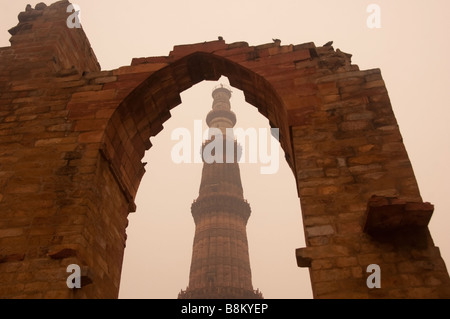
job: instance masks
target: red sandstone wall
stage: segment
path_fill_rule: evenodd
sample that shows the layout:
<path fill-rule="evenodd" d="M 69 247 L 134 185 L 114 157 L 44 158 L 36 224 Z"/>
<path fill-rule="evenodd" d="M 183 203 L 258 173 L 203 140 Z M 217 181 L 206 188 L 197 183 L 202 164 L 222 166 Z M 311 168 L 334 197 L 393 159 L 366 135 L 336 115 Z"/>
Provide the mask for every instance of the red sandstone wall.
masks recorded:
<path fill-rule="evenodd" d="M 149 137 L 157 134 L 170 116 L 170 109 L 181 103 L 179 93 L 203 80 L 216 80 L 222 75 L 228 76 L 232 85 L 244 91 L 247 101 L 257 107 L 280 132 L 280 142 L 296 177 L 302 208 L 307 246 L 297 251 L 298 265 L 310 267 L 314 298 L 450 298 L 450 280 L 444 263 L 428 232 L 427 225 L 432 209 L 422 202 L 412 168 L 402 141 L 380 70 L 361 71 L 350 62 L 350 55 L 329 47 L 317 47 L 312 43 L 282 46 L 278 42 L 252 47 L 243 42 L 230 44 L 220 41 L 178 46 L 166 57 L 134 59 L 131 66 L 102 72 L 82 29 L 70 29 L 65 26 L 67 1 L 61 1 L 49 7 L 40 7 L 20 14 L 18 26 L 12 29 L 11 47 L 0 48 L 0 294 L 4 298 L 117 298 L 128 213 L 134 210 L 134 200 L 144 169 L 140 159 L 150 146 Z M 79 290 L 68 290 L 66 266 L 72 263 L 83 265 L 84 287 Z M 366 266 L 375 263 L 382 268 L 382 289 L 368 289 L 366 285 Z"/>

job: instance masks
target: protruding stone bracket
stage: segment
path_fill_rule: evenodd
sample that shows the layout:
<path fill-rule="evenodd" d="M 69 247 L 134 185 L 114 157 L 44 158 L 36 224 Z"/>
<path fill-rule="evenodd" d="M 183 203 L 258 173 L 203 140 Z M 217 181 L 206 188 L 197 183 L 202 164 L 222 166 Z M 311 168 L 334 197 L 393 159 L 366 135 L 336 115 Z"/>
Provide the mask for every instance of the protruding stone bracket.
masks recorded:
<path fill-rule="evenodd" d="M 11 254 L 7 255 L 0 255 L 0 264 L 8 262 L 19 262 L 24 260 L 25 256 L 24 254 Z"/>
<path fill-rule="evenodd" d="M 369 200 L 365 217 L 364 226 L 364 232 L 370 235 L 375 236 L 379 234 L 385 234 L 394 233 L 400 231 L 419 229 L 425 229 L 428 225 L 434 210 L 434 206 L 427 202 L 408 202 L 395 198 L 376 196 L 372 196 Z"/>
<path fill-rule="evenodd" d="M 298 267 L 305 268 L 310 268 L 312 263 L 312 258 L 307 256 L 308 254 L 308 248 L 299 248 L 297 249 L 296 250 L 296 258 Z"/>
<path fill-rule="evenodd" d="M 60 246 L 62 247 L 57 247 L 52 250 L 48 252 L 48 256 L 52 259 L 56 260 L 60 260 L 73 257 L 78 257 L 78 255 L 77 250 L 69 247 L 64 247 Z M 81 282 L 81 287 L 84 287 L 88 285 L 93 283 L 93 276 L 92 272 L 88 266 L 84 265 L 80 266 L 81 276 L 80 278 Z"/>
<path fill-rule="evenodd" d="M 60 249 L 56 249 L 49 252 L 48 255 L 51 259 L 55 259 L 56 260 L 68 258 L 77 256 L 77 252 L 75 249 L 69 248 L 58 248 Z"/>
<path fill-rule="evenodd" d="M 93 276 L 91 271 L 89 267 L 87 266 L 81 266 L 81 287 L 84 287 L 88 285 L 93 283 Z"/>

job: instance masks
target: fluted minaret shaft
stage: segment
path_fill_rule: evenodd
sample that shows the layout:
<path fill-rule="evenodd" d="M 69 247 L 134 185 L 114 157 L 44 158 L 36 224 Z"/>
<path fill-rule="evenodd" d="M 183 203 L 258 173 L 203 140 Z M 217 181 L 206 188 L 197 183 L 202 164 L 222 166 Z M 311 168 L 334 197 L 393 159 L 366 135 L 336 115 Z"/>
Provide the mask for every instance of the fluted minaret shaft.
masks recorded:
<path fill-rule="evenodd" d="M 251 210 L 249 205 L 244 198 L 238 162 L 239 154 L 239 147 L 228 129 L 232 129 L 236 123 L 236 117 L 230 106 L 231 91 L 221 86 L 214 90 L 212 94 L 213 100 L 212 109 L 208 114 L 206 120 L 209 129 L 218 129 L 223 133 L 214 136 L 223 139 L 222 149 L 214 149 L 214 152 L 221 152 L 223 156 L 223 161 L 210 163 L 204 160 L 201 183 L 198 197 L 191 206 L 191 210 L 196 226 L 188 289 L 180 293 L 179 298 L 197 299 L 210 298 L 220 299 L 237 298 L 262 298 L 261 294 L 253 290 L 249 257 L 246 227 Z M 233 151 L 234 161 L 226 160 L 227 143 L 230 152 L 230 144 Z M 203 151 L 208 144 L 212 143 L 214 139 L 204 142 Z"/>

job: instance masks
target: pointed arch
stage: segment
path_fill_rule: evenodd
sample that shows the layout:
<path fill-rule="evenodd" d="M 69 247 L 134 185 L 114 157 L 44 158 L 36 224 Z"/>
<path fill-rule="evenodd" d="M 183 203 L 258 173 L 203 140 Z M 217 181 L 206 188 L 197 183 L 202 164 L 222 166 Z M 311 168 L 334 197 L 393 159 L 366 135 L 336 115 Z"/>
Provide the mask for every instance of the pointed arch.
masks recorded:
<path fill-rule="evenodd" d="M 181 103 L 180 93 L 204 80 L 216 81 L 222 76 L 228 77 L 231 85 L 243 91 L 247 102 L 255 106 L 269 121 L 271 127 L 279 128 L 280 132 L 279 140 L 289 164 L 293 170 L 292 151 L 286 109 L 279 95 L 271 84 L 260 75 L 228 59 L 206 52 L 195 52 L 178 59 L 150 75 L 123 100 L 112 115 L 106 127 L 104 136 L 102 153 L 107 158 L 116 177 L 130 203 L 133 203 L 141 179 L 146 170 L 141 162 L 145 152 L 151 147 L 150 137 L 157 135 L 163 128 L 163 123 L 171 117 L 170 110 Z"/>

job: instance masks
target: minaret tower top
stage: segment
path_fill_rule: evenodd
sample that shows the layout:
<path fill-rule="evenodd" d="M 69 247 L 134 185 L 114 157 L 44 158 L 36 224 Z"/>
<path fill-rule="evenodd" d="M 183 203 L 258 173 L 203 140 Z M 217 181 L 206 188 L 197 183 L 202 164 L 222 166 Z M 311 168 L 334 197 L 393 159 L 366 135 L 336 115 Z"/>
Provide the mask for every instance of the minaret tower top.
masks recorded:
<path fill-rule="evenodd" d="M 213 128 L 219 128 L 222 132 L 222 134 L 226 135 L 226 129 L 235 127 L 236 121 L 236 117 L 235 113 L 231 111 L 231 107 L 230 100 L 232 93 L 230 89 L 221 84 L 213 90 L 212 95 L 213 99 L 212 110 L 208 114 L 206 120 L 208 127 Z"/>

